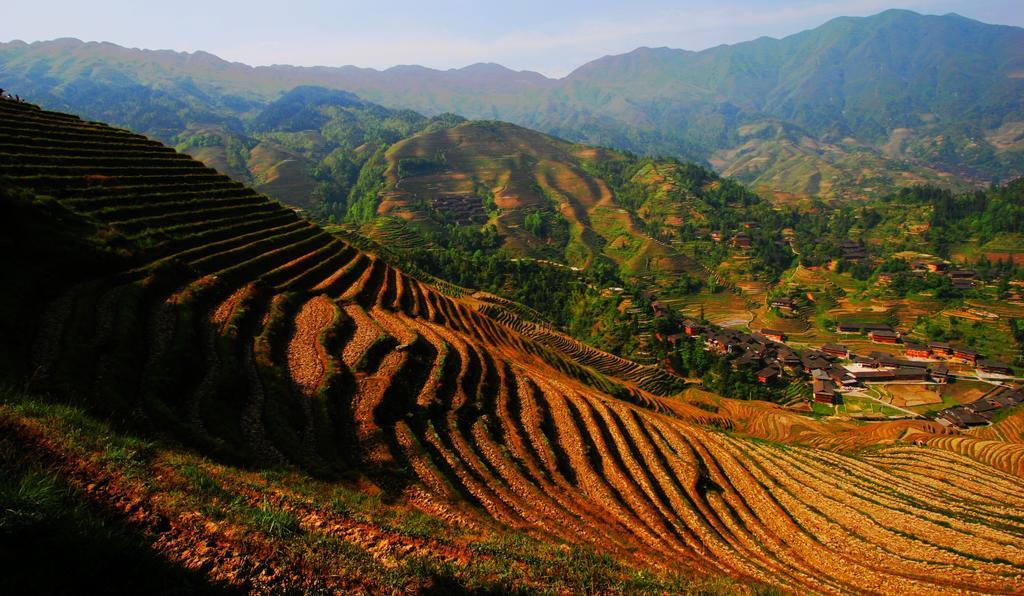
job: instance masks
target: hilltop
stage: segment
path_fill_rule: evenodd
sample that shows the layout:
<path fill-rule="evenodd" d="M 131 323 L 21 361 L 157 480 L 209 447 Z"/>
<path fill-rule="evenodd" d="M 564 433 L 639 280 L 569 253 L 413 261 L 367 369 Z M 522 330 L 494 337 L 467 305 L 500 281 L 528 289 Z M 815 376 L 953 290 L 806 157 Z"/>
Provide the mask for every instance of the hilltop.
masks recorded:
<path fill-rule="evenodd" d="M 1014 178 L 1024 172 L 1020 142 L 1024 89 L 1024 29 L 980 23 L 955 15 L 933 16 L 895 10 L 864 18 L 841 18 L 784 39 L 767 38 L 695 52 L 662 48 L 641 48 L 626 54 L 596 59 L 559 80 L 489 64 L 444 71 L 406 65 L 381 71 L 356 68 L 251 67 L 200 53 L 156 52 L 74 40 L 0 44 L 0 83 L 53 108 L 73 110 L 124 125 L 166 141 L 196 122 L 220 121 L 235 125 L 294 87 L 308 85 L 344 90 L 393 109 L 412 109 L 429 116 L 452 112 L 468 118 L 505 120 L 577 142 L 613 147 L 646 155 L 666 155 L 706 163 L 756 186 L 767 196 L 788 194 L 844 199 L 882 196 L 891 186 L 929 180 L 954 189 Z"/>
<path fill-rule="evenodd" d="M 87 544 L 72 555 L 59 550 L 6 549 L 14 586 L 58 585 L 63 579 L 40 568 L 90 569 L 106 553 L 153 553 L 104 577 L 102 585 L 189 585 L 254 590 L 397 590 L 466 589 L 748 591 L 765 584 L 791 590 L 990 591 L 1023 589 L 1021 445 L 999 437 L 1019 423 L 1011 416 L 985 440 L 923 421 L 863 425 L 813 420 L 762 402 L 737 402 L 700 394 L 660 367 L 640 367 L 523 320 L 506 303 L 403 272 L 380 255 L 357 248 L 283 206 L 165 146 L 126 131 L 6 100 L 0 102 L 0 177 L 6 236 L 0 271 L 7 292 L 2 316 L 5 381 L 25 390 L 4 389 L 0 536 L 8 545 L 71 532 L 60 544 Z"/>

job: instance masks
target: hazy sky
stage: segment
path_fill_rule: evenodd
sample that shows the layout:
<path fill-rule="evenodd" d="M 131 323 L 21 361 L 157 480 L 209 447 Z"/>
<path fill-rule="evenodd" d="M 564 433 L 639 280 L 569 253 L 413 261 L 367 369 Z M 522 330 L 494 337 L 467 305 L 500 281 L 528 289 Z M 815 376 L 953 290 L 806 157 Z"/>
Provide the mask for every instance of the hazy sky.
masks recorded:
<path fill-rule="evenodd" d="M 576 67 L 599 56 L 626 52 L 640 46 L 665 46 L 695 50 L 764 36 L 780 37 L 816 26 L 836 16 L 865 16 L 890 8 L 906 8 L 928 14 L 956 13 L 990 23 L 1024 26 L 1024 0 L 829 0 L 819 1 L 741 0 L 633 0 L 628 2 L 601 0 L 504 0 L 500 2 L 444 0 L 251 0 L 245 1 L 177 0 L 157 2 L 146 0 L 5 0 L 0 21 L 0 42 L 16 39 L 31 41 L 70 37 L 150 49 L 205 50 L 227 59 L 253 64 L 353 65 L 383 68 L 398 64 L 418 64 L 438 68 L 460 67 L 477 62 L 497 62 L 516 69 L 535 70 L 551 76 L 563 76 Z"/>

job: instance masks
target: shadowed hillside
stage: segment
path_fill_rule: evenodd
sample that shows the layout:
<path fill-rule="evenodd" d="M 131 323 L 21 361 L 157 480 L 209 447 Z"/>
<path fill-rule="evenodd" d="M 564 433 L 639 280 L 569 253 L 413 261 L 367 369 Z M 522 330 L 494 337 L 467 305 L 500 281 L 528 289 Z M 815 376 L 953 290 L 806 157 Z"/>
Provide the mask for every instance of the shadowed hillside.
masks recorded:
<path fill-rule="evenodd" d="M 938 428 L 922 424 L 880 425 L 845 445 L 781 443 L 750 438 L 793 425 L 789 415 L 698 407 L 678 395 L 678 380 L 659 368 L 634 366 L 532 324 L 482 297 L 449 295 L 344 242 L 278 204 L 188 158 L 138 135 L 4 100 L 0 105 L 0 172 L 9 236 L 2 279 L 26 291 L 5 297 L 3 342 L 14 382 L 76 405 L 85 412 L 8 397 L 0 411 L 4 448 L 39 466 L 118 523 L 140 528 L 160 555 L 234 587 L 267 590 L 531 589 L 559 591 L 751 591 L 762 583 L 794 591 L 991 592 L 1022 591 L 1024 486 L 1020 476 L 943 448 Z M 701 585 L 692 578 L 729 577 L 744 582 Z M 895 437 L 935 444 L 927 448 L 892 443 Z M 880 449 L 847 451 L 879 442 Z"/>

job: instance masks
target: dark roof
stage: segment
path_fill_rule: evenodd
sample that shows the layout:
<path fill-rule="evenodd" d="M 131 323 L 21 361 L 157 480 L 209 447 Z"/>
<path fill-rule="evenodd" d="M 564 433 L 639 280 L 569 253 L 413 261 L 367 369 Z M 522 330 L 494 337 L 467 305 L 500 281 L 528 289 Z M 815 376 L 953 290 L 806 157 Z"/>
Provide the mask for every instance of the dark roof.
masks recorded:
<path fill-rule="evenodd" d="M 885 330 L 892 331 L 892 327 L 888 324 L 874 323 L 843 322 L 838 324 L 838 329 L 855 329 L 864 331 L 881 330 Z"/>
<path fill-rule="evenodd" d="M 1010 366 L 1007 364 L 999 361 L 983 359 L 979 359 L 977 362 L 978 366 L 983 368 L 1010 369 Z"/>
<path fill-rule="evenodd" d="M 988 421 L 984 418 L 961 406 L 956 407 L 947 409 L 939 412 L 938 416 L 946 419 L 960 427 L 985 425 Z"/>
<path fill-rule="evenodd" d="M 777 368 L 773 366 L 768 366 L 758 371 L 757 376 L 760 377 L 769 377 L 781 375 L 781 371 Z"/>
<path fill-rule="evenodd" d="M 910 380 L 925 379 L 928 374 L 927 370 L 922 368 L 898 368 L 900 369 L 884 370 L 856 371 L 851 373 L 859 380 L 873 381 L 886 380 Z"/>
<path fill-rule="evenodd" d="M 848 348 L 844 345 L 838 344 L 833 344 L 829 343 L 822 346 L 822 350 L 826 352 L 848 352 Z"/>
<path fill-rule="evenodd" d="M 814 395 L 826 395 L 831 396 L 835 393 L 834 388 L 835 390 L 834 384 L 830 381 L 815 379 L 812 383 Z"/>
<path fill-rule="evenodd" d="M 966 405 L 966 408 L 978 414 L 994 412 L 1002 408 L 1002 405 L 996 400 L 989 398 L 983 398 Z"/>
<path fill-rule="evenodd" d="M 889 329 L 878 329 L 870 331 L 873 336 L 886 337 L 890 337 L 894 338 L 898 337 L 896 332 Z"/>

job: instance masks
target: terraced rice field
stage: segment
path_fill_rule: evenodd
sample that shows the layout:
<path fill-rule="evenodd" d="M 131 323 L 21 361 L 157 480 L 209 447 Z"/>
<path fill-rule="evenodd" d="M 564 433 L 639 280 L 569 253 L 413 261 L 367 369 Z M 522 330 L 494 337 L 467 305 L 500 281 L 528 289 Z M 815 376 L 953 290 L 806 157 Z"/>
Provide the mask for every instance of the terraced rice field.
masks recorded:
<path fill-rule="evenodd" d="M 76 384 L 81 394 L 144 415 L 149 424 L 197 444 L 267 465 L 293 465 L 300 469 L 356 471 L 412 505 L 472 527 L 502 527 L 550 540 L 589 545 L 635 567 L 733 576 L 798 592 L 1024 592 L 1024 475 L 1021 445 L 967 437 L 924 422 L 863 426 L 847 421 L 836 428 L 765 404 L 723 401 L 716 413 L 673 398 L 678 380 L 663 371 L 614 358 L 523 319 L 497 303 L 450 297 L 296 218 L 292 212 L 144 138 L 63 115 L 0 102 L 0 172 L 18 185 L 48 193 L 70 210 L 146 243 L 129 270 L 73 287 L 46 309 L 35 350 L 41 379 Z M 877 443 L 892 443 L 882 451 L 856 451 Z"/>

